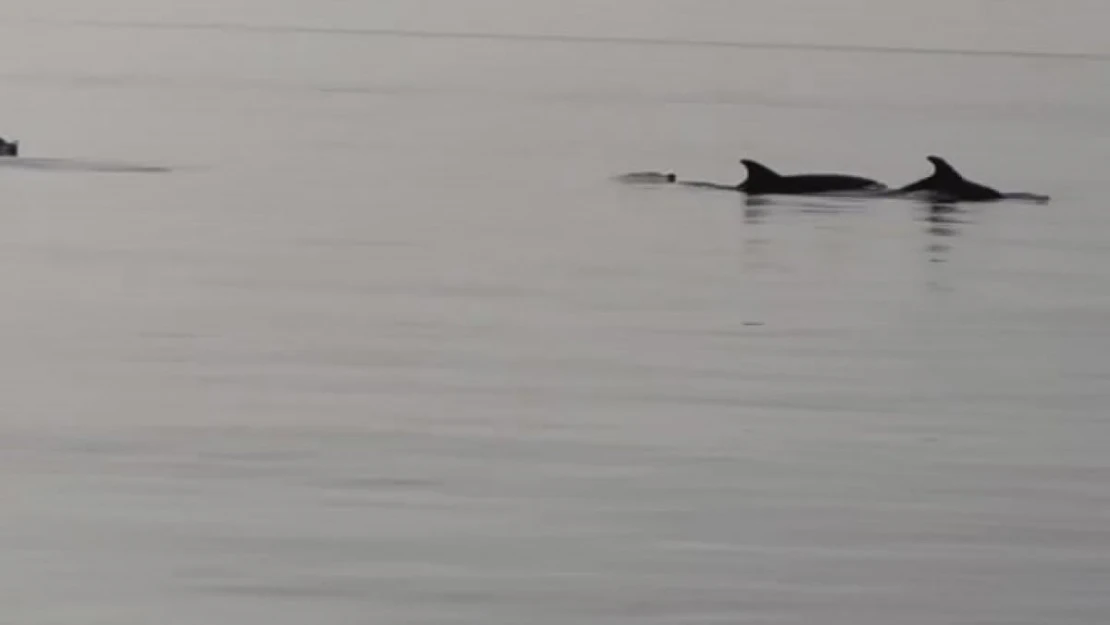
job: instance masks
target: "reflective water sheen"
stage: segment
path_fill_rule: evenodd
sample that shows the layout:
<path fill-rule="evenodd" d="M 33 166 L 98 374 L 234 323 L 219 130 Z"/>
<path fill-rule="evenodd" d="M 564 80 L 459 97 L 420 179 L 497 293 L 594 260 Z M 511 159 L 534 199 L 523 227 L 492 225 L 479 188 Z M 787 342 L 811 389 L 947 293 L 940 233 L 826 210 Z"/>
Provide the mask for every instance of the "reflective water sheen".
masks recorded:
<path fill-rule="evenodd" d="M 1109 10 L 1095 0 L 893 2 L 606 0 L 444 0 L 423 2 L 30 0 L 11 3 L 0 22 L 0 136 L 21 141 L 21 160 L 1 162 L 0 267 L 3 392 L 0 396 L 0 622 L 24 625 L 581 624 L 1092 625 L 1110 617 L 1110 332 L 1110 223 L 1104 167 L 1110 160 L 1110 50 L 1103 33 Z M 905 200 L 778 199 L 747 205 L 737 193 L 614 182 L 622 172 L 670 171 L 701 180 L 736 181 L 742 156 L 788 171 L 847 171 L 902 185 L 931 171 L 926 154 L 942 154 L 969 177 L 1001 189 L 1051 194 L 1052 204 L 1003 203 L 940 211 Z"/>

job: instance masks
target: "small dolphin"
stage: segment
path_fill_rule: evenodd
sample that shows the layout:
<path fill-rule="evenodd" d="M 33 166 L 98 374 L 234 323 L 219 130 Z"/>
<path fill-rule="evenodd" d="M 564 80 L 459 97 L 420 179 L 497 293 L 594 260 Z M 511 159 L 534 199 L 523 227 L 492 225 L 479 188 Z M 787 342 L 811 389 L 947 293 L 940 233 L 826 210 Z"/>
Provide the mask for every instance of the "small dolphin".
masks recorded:
<path fill-rule="evenodd" d="M 884 184 L 872 179 L 853 175 L 820 173 L 813 174 L 782 175 L 751 159 L 740 159 L 747 171 L 747 177 L 744 182 L 736 186 L 737 190 L 752 195 L 776 194 L 785 195 L 822 194 L 841 192 L 870 192 L 883 191 L 889 188 Z"/>
<path fill-rule="evenodd" d="M 1010 199 L 1028 200 L 1043 203 L 1049 200 L 1048 196 L 1029 193 L 1004 193 L 990 187 L 968 180 L 951 166 L 946 160 L 938 156 L 932 155 L 926 157 L 934 167 L 934 172 L 929 176 L 891 192 L 891 195 L 924 195 L 928 199 L 938 202 L 977 202 Z"/>

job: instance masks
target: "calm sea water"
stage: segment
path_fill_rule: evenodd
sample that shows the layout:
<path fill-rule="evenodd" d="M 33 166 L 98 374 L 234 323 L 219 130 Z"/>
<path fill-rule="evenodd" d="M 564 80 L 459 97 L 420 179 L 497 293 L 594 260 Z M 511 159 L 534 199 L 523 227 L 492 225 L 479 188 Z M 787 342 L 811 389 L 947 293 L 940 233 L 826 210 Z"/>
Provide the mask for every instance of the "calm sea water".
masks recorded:
<path fill-rule="evenodd" d="M 1110 619 L 1110 216 L 1105 191 L 1110 151 L 1110 54 L 1103 1 L 869 1 L 577 0 L 86 2 L 13 2 L 0 22 L 0 136 L 21 139 L 24 158 L 1 162 L 0 377 L 0 623 L 16 625 L 584 624 L 1089 625 Z M 1052 194 L 1051 205 L 995 204 L 937 216 L 910 202 L 778 201 L 754 208 L 734 194 L 614 184 L 611 175 L 650 168 L 726 182 L 739 179 L 738 157 L 756 158 L 787 171 L 849 171 L 899 185 L 927 174 L 929 154 L 942 154 L 971 177 L 1006 190 Z"/>

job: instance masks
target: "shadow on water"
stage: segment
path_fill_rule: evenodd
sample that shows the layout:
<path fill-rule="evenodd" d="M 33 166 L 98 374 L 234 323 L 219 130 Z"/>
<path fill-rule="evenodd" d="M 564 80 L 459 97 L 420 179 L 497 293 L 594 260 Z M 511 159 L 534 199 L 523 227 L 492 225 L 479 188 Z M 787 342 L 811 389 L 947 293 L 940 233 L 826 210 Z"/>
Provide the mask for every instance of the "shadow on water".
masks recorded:
<path fill-rule="evenodd" d="M 779 197 L 742 195 L 742 223 L 747 226 L 759 226 L 765 224 L 771 208 L 784 207 L 808 214 L 842 214 L 858 207 L 860 202 L 865 202 L 876 198 L 835 195 L 830 197 L 809 196 L 805 197 L 791 196 Z M 956 203 L 941 201 L 933 201 L 915 205 L 919 220 L 925 223 L 925 232 L 929 237 L 925 247 L 926 256 L 929 263 L 946 263 L 952 251 L 952 240 L 961 235 L 961 226 L 970 222 L 963 217 L 968 212 Z M 736 185 L 694 180 L 678 180 L 673 172 L 634 172 L 616 178 L 626 183 L 675 186 L 712 191 L 738 192 Z M 752 251 L 759 257 L 769 244 L 769 240 L 757 234 L 758 230 L 750 230 L 744 245 L 745 250 Z M 944 288 L 934 279 L 930 284 L 932 288 Z M 760 266 L 765 264 L 765 259 L 754 264 Z M 749 259 L 743 264 L 751 265 Z"/>
<path fill-rule="evenodd" d="M 962 234 L 962 227 L 970 222 L 962 217 L 967 211 L 952 203 L 934 203 L 919 206 L 917 219 L 924 223 L 924 232 L 927 236 L 924 251 L 929 265 L 936 267 L 949 261 L 953 249 L 953 241 Z M 953 290 L 941 274 L 935 274 L 926 282 L 929 290 L 944 292 Z"/>
<path fill-rule="evenodd" d="M 954 204 L 938 203 L 931 203 L 923 208 L 921 220 L 926 223 L 925 232 L 931 237 L 927 247 L 931 262 L 946 262 L 945 256 L 951 251 L 950 239 L 960 235 L 959 226 L 968 223 L 959 217 L 966 212 Z"/>
<path fill-rule="evenodd" d="M 0 158 L 0 168 L 50 172 L 80 172 L 103 173 L 166 173 L 174 171 L 168 167 L 109 161 L 90 160 L 74 158 L 14 158 Z"/>
<path fill-rule="evenodd" d="M 770 203 L 767 199 L 758 197 L 746 196 L 744 201 L 743 220 L 745 224 L 754 225 L 762 224 L 765 220 L 768 211 L 766 207 Z"/>
<path fill-rule="evenodd" d="M 743 201 L 742 220 L 745 227 L 742 229 L 743 235 L 740 258 L 741 270 L 764 269 L 772 265 L 768 255 L 772 241 L 766 234 L 764 228 L 760 227 L 765 224 L 769 212 L 767 208 L 770 202 L 764 198 L 745 196 Z"/>

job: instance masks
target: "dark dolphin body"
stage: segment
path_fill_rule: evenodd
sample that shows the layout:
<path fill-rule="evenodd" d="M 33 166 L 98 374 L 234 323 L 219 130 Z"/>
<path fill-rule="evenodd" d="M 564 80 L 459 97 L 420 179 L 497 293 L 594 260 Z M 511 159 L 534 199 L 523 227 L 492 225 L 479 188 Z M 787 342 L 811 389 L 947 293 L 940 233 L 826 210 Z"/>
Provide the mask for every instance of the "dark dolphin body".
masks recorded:
<path fill-rule="evenodd" d="M 676 174 L 651 171 L 627 173 L 616 177 L 619 181 L 630 183 L 670 183 L 696 188 L 747 193 L 749 196 L 772 195 L 832 195 L 873 197 L 888 191 L 888 186 L 872 179 L 851 175 L 821 173 L 817 174 L 781 175 L 762 164 L 749 159 L 741 159 L 747 171 L 747 177 L 741 184 L 727 184 L 705 181 L 679 180 Z"/>
<path fill-rule="evenodd" d="M 737 186 L 737 190 L 752 195 L 762 195 L 773 194 L 786 195 L 825 194 L 843 192 L 872 192 L 886 190 L 887 186 L 875 180 L 853 175 L 820 173 L 814 174 L 782 175 L 755 161 L 748 159 L 740 159 L 747 170 L 747 179 Z"/>
<path fill-rule="evenodd" d="M 891 189 L 877 180 L 854 175 L 826 173 L 783 175 L 752 159 L 740 159 L 747 171 L 747 177 L 741 184 L 725 184 L 705 181 L 679 180 L 674 172 L 643 171 L 621 175 L 616 178 L 627 183 L 652 184 L 676 184 L 688 187 L 745 193 L 749 196 L 778 195 L 801 195 L 828 196 L 856 199 L 881 198 L 901 198 L 918 199 L 937 204 L 1007 200 L 1022 200 L 1040 203 L 1049 202 L 1049 196 L 1030 193 L 1001 192 L 993 188 L 966 179 L 941 157 L 933 155 L 927 157 L 934 167 L 934 172 L 929 176 L 900 188 Z"/>
<path fill-rule="evenodd" d="M 944 159 L 938 156 L 931 155 L 926 158 L 934 165 L 934 172 L 929 176 L 891 192 L 890 196 L 922 196 L 926 199 L 936 202 L 971 202 L 994 201 L 1006 199 L 1019 199 L 1044 203 L 1049 200 L 1049 196 L 1027 193 L 1004 193 L 992 188 L 966 179 Z"/>
<path fill-rule="evenodd" d="M 941 157 L 931 155 L 926 158 L 934 165 L 934 172 L 927 177 L 898 189 L 893 193 L 902 195 L 915 194 L 922 194 L 931 195 L 932 199 L 944 201 L 988 201 L 1002 199 L 1002 194 L 995 189 L 966 179 Z"/>
<path fill-rule="evenodd" d="M 18 156 L 19 141 L 7 141 L 0 137 L 0 156 Z"/>

